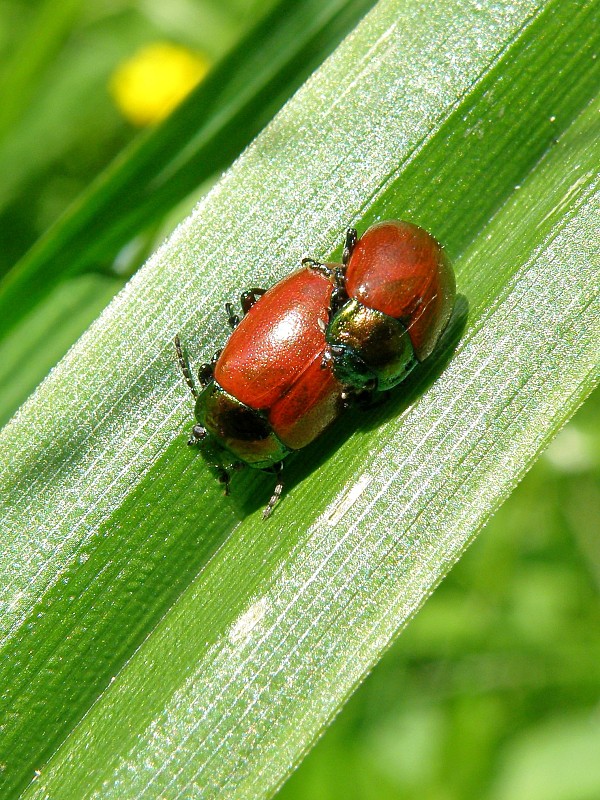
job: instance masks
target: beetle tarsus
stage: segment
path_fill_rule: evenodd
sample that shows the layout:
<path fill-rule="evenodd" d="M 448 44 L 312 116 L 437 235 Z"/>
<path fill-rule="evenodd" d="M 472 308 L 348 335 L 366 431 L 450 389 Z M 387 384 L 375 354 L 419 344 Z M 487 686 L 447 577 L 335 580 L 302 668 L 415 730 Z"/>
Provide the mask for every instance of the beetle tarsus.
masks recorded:
<path fill-rule="evenodd" d="M 236 328 L 240 321 L 239 315 L 234 314 L 233 307 L 231 303 L 225 303 L 225 310 L 227 314 L 228 318 L 228 323 L 231 328 L 234 329 Z"/>
<path fill-rule="evenodd" d="M 358 239 L 357 230 L 354 228 L 348 228 L 345 235 L 345 240 L 342 258 L 343 267 L 346 267 L 348 263 Z"/>
<path fill-rule="evenodd" d="M 328 264 L 321 262 L 311 258 L 303 258 L 301 262 L 303 266 L 313 270 L 318 273 L 323 275 L 328 278 L 332 278 L 333 272 L 332 267 Z"/>
<path fill-rule="evenodd" d="M 283 469 L 283 462 L 279 462 L 273 466 L 277 480 L 273 493 L 267 505 L 263 511 L 263 519 L 266 520 L 271 516 L 273 509 L 279 500 L 281 496 L 283 489 L 282 473 Z"/>
<path fill-rule="evenodd" d="M 265 289 L 254 287 L 241 294 L 240 301 L 241 307 L 244 315 L 247 314 L 250 309 L 257 302 L 260 297 L 266 293 Z"/>
<path fill-rule="evenodd" d="M 224 493 L 227 497 L 230 493 L 230 475 L 228 471 L 224 468 L 220 468 L 218 472 L 218 479 L 220 483 L 224 485 Z"/>
<path fill-rule="evenodd" d="M 213 378 L 214 368 L 212 363 L 204 363 L 199 367 L 198 372 L 198 380 L 202 388 L 208 385 Z"/>
<path fill-rule="evenodd" d="M 333 360 L 332 355 L 328 347 L 327 347 L 324 352 L 321 359 L 320 368 L 323 369 L 331 368 Z"/>
<path fill-rule="evenodd" d="M 201 365 L 198 371 L 198 379 L 202 388 L 206 387 L 214 378 L 214 371 L 218 360 L 221 354 L 222 350 L 218 350 L 213 355 L 210 362 L 205 363 Z"/>
<path fill-rule="evenodd" d="M 355 389 L 348 387 L 342 392 L 341 396 L 343 403 L 345 409 L 353 407 L 364 409 L 376 407 L 386 401 L 389 395 L 389 391 L 381 391 L 376 389 L 376 381 L 373 381 L 360 389 Z"/>
<path fill-rule="evenodd" d="M 240 303 L 242 311 L 242 316 L 246 315 L 250 309 L 257 301 L 260 297 L 266 293 L 265 289 L 254 287 L 243 293 L 240 297 Z M 227 315 L 229 326 L 234 330 L 239 324 L 241 319 L 239 315 L 234 313 L 233 307 L 233 303 L 226 303 L 225 308 Z"/>
<path fill-rule="evenodd" d="M 345 283 L 345 275 L 342 269 L 337 269 L 334 274 L 335 284 L 331 295 L 329 311 L 329 318 L 330 322 L 334 314 L 342 308 L 348 299 Z"/>

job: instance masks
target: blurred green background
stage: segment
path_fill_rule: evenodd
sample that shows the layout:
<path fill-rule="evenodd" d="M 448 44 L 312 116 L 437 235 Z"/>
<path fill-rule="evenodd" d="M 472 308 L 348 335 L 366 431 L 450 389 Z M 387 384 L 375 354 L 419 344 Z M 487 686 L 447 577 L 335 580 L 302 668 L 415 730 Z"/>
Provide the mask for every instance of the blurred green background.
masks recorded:
<path fill-rule="evenodd" d="M 134 86 L 119 108 L 111 90 L 112 79 L 125 62 L 143 54 L 143 49 L 158 42 L 167 42 L 213 65 L 272 4 L 271 0 L 222 0 L 213 3 L 200 0 L 139 0 L 115 0 L 43 2 L 8 0 L 0 4 L 0 83 L 3 101 L 0 111 L 0 219 L 1 223 L 0 274 L 4 274 L 47 229 L 103 168 L 137 135 L 139 128 L 132 119 Z M 138 104 L 153 108 L 155 88 L 140 81 L 137 86 Z M 170 60 L 155 56 L 156 70 L 168 68 Z"/>
<path fill-rule="evenodd" d="M 357 693 L 278 797 L 342 800 L 385 798 L 528 800 L 593 800 L 600 797 L 600 546 L 600 391 L 596 391 L 547 451 Z M 0 3 L 0 175 L 0 277 L 6 275 L 113 159 L 140 134 L 141 127 L 158 123 L 163 115 L 154 87 L 152 69 L 175 75 L 168 91 L 180 94 L 229 51 L 273 5 L 275 0 L 120 0 L 37 2 L 10 0 Z M 207 179 L 93 271 L 52 284 L 42 302 L 27 311 L 14 329 L 0 340 L 0 423 L 4 423 L 166 234 L 211 184 Z"/>

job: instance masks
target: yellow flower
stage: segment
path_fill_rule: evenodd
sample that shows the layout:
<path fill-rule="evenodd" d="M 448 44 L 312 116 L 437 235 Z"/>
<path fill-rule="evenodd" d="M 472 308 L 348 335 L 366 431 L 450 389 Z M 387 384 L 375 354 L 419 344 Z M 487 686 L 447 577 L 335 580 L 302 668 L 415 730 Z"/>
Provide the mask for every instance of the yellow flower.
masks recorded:
<path fill-rule="evenodd" d="M 118 67 L 111 77 L 109 88 L 117 106 L 127 119 L 138 126 L 149 125 L 160 121 L 203 79 L 209 68 L 209 63 L 207 58 L 184 47 L 166 42 L 157 42 L 144 47 Z"/>

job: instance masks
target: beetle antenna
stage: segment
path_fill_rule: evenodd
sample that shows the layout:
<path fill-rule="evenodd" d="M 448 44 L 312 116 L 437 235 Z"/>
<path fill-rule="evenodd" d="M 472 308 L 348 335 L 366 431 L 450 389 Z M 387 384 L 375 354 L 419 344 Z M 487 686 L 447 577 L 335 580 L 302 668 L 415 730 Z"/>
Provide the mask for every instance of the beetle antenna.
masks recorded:
<path fill-rule="evenodd" d="M 270 517 L 274 507 L 279 500 L 283 490 L 282 472 L 283 468 L 283 462 L 279 462 L 274 466 L 277 482 L 272 495 L 267 505 L 263 511 L 263 521 Z"/>
<path fill-rule="evenodd" d="M 188 364 L 183 352 L 180 339 L 178 335 L 176 335 L 174 341 L 178 363 L 182 372 L 185 381 L 195 399 L 198 397 L 198 392 L 194 384 Z"/>

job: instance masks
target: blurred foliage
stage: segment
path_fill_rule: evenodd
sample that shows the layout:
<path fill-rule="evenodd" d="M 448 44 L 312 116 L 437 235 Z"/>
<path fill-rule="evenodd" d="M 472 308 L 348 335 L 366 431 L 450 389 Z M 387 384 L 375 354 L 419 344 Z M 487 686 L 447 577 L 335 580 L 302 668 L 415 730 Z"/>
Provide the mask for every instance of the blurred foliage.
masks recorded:
<path fill-rule="evenodd" d="M 279 800 L 515 800 L 593 800 L 600 797 L 600 539 L 600 390 L 595 391 L 526 477 L 350 701 L 329 730 L 277 796 Z"/>
<path fill-rule="evenodd" d="M 0 189 L 0 275 L 4 274 L 29 248 L 104 167 L 132 140 L 138 130 L 121 116 L 110 95 L 109 86 L 112 73 L 142 46 L 166 39 L 204 54 L 213 62 L 225 53 L 250 25 L 272 4 L 272 0 L 180 0 L 167 6 L 159 0 L 100 0 L 92 4 L 76 0 L 66 2 L 13 0 L 0 6 L 0 80 L 4 107 L 0 112 L 0 171 L 3 177 Z"/>

